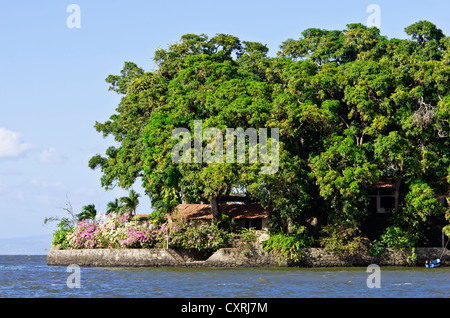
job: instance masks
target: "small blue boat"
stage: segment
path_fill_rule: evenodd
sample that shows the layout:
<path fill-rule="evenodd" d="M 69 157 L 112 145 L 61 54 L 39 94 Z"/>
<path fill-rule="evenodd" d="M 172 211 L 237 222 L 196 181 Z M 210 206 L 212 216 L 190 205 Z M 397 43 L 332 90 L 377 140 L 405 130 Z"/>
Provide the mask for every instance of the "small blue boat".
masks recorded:
<path fill-rule="evenodd" d="M 441 264 L 441 262 L 439 258 L 433 261 L 429 262 L 428 261 L 427 259 L 426 263 L 426 265 L 425 263 L 426 268 L 435 268 L 440 266 Z"/>
<path fill-rule="evenodd" d="M 447 246 L 450 241 L 450 238 L 447 242 L 444 247 L 445 237 L 445 231 L 443 227 L 442 232 L 442 252 L 440 257 L 435 260 L 430 262 L 427 259 L 425 264 L 426 268 L 435 268 L 441 266 L 441 260 L 440 260 L 444 254 L 445 251 Z"/>

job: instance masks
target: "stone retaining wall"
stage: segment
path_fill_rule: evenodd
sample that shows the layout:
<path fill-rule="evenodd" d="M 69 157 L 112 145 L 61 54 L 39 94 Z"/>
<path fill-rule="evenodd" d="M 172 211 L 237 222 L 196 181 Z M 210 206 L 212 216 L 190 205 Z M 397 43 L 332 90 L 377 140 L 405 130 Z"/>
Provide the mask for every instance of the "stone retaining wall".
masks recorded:
<path fill-rule="evenodd" d="M 136 267 L 166 266 L 191 267 L 286 267 L 290 266 L 311 267 L 350 267 L 367 266 L 371 264 L 376 264 L 382 266 L 424 266 L 426 260 L 433 260 L 442 256 L 441 260 L 444 266 L 450 264 L 450 251 L 446 250 L 442 255 L 442 248 L 415 248 L 415 258 L 411 258 L 411 251 L 396 251 L 388 250 L 383 257 L 374 257 L 363 255 L 342 256 L 317 248 L 304 249 L 303 258 L 298 262 L 294 262 L 257 250 L 246 256 L 240 253 L 237 249 L 225 248 L 219 250 L 205 260 L 199 259 L 197 254 L 187 251 L 179 251 L 171 249 L 96 249 L 62 250 L 53 247 L 47 254 L 47 264 L 51 266 L 67 266 L 73 264 L 81 266 L 114 267 L 125 267 L 129 266 Z"/>
<path fill-rule="evenodd" d="M 90 249 L 68 250 L 61 250 L 53 248 L 47 253 L 47 265 L 54 266 L 67 266 L 72 264 L 76 264 L 80 266 L 109 267 L 122 267 L 131 266 L 135 267 L 156 266 L 176 266 L 184 261 L 178 254 L 166 249 Z"/>
<path fill-rule="evenodd" d="M 288 262 L 285 260 L 280 260 L 276 257 L 270 254 L 265 253 L 260 250 L 255 250 L 247 255 L 243 255 L 241 252 L 234 248 L 223 248 L 219 250 L 206 260 L 204 265 L 208 266 L 217 267 L 267 267 L 284 266 L 288 266 Z"/>
<path fill-rule="evenodd" d="M 413 255 L 412 250 L 398 251 L 400 250 L 386 250 L 383 256 L 370 256 L 361 254 L 357 254 L 348 256 L 336 254 L 324 250 L 320 248 L 311 248 L 307 249 L 304 249 L 305 256 L 298 262 L 289 264 L 292 266 L 313 267 L 352 267 L 367 266 L 371 264 L 376 264 L 380 266 L 415 266 L 424 267 L 426 260 L 434 260 L 442 256 L 441 260 L 444 263 L 450 264 L 450 250 L 445 250 L 444 254 L 442 248 L 415 248 Z"/>

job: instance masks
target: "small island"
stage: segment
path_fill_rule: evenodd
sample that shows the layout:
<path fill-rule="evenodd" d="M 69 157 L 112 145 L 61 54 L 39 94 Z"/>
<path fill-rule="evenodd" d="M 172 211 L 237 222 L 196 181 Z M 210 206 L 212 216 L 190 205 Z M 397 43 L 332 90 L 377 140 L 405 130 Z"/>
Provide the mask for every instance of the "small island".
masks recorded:
<path fill-rule="evenodd" d="M 120 103 L 108 121 L 95 124 L 95 129 L 105 137 L 112 136 L 117 144 L 108 148 L 105 155 L 98 154 L 89 159 L 89 168 L 102 170 L 101 186 L 108 190 L 116 186 L 129 190 L 140 179 L 154 211 L 146 215 L 136 215 L 138 194 L 131 189 L 128 196 L 109 203 L 107 212 L 98 215 L 94 205 L 85 206 L 82 212 L 60 221 L 47 259 L 50 265 L 65 265 L 69 262 L 87 266 L 213 266 L 366 266 L 370 264 L 412 266 L 424 266 L 426 261 L 439 258 L 445 263 L 450 259 L 446 243 L 450 234 L 449 182 L 450 178 L 450 38 L 430 21 L 420 21 L 404 29 L 409 39 L 389 39 L 376 28 L 358 24 L 348 24 L 345 30 L 325 30 L 313 28 L 304 31 L 299 39 L 289 39 L 282 43 L 276 56 L 270 56 L 266 45 L 258 42 L 242 41 L 233 35 L 219 34 L 210 38 L 206 35 L 186 34 L 176 43 L 155 52 L 156 71 L 145 71 L 132 62 L 125 62 L 121 74 L 107 76 L 108 88 L 122 96 Z"/>

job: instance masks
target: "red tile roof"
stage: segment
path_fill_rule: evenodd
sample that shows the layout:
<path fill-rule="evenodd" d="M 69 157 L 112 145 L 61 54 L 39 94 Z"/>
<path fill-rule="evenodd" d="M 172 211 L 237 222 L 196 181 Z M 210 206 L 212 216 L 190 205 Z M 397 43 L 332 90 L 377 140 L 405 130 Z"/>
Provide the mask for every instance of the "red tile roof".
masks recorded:
<path fill-rule="evenodd" d="M 395 189 L 395 185 L 392 181 L 388 180 L 383 180 L 385 181 L 380 181 L 372 186 L 373 189 Z"/>
<path fill-rule="evenodd" d="M 233 218 L 238 219 L 243 219 L 266 218 L 269 210 L 264 208 L 259 204 L 219 204 L 219 210 L 224 213 L 226 213 Z M 199 220 L 203 219 L 204 220 L 212 219 L 212 215 L 210 207 L 210 204 L 181 204 L 176 207 L 173 216 L 175 218 L 181 218 L 195 220 L 195 219 Z"/>

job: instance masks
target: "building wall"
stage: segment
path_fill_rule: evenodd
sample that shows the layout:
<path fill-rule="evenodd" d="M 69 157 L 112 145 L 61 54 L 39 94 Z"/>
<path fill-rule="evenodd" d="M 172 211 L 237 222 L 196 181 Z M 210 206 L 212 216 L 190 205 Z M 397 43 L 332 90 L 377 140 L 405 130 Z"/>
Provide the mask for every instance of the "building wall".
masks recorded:
<path fill-rule="evenodd" d="M 258 230 L 264 230 L 268 229 L 268 219 L 266 218 L 257 218 L 255 219 L 236 219 L 234 220 L 236 225 L 241 228 L 248 228 L 252 227 L 257 229 Z"/>

